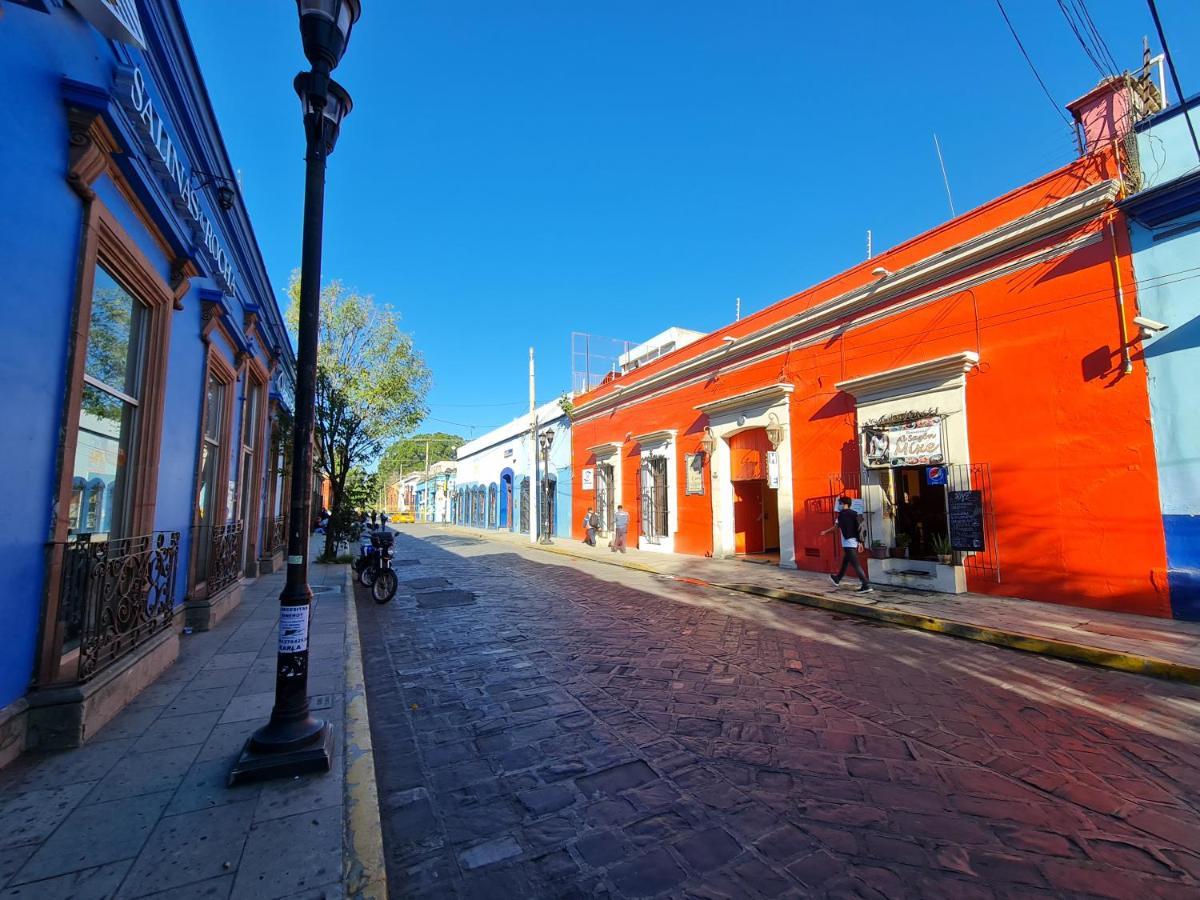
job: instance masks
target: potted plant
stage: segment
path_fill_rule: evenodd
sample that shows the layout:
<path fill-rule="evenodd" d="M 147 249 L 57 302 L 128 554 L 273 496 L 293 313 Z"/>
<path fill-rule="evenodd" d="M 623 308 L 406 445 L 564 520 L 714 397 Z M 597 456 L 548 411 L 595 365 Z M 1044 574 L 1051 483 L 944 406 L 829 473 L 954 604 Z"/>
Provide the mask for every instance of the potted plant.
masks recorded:
<path fill-rule="evenodd" d="M 901 532 L 896 534 L 896 546 L 890 550 L 892 558 L 908 558 L 911 541 L 911 537 L 905 533 Z"/>
<path fill-rule="evenodd" d="M 933 549 L 938 558 L 939 563 L 946 565 L 952 564 L 953 554 L 950 540 L 948 535 L 938 534 L 933 537 L 932 542 Z"/>
<path fill-rule="evenodd" d="M 879 559 L 884 559 L 888 557 L 889 551 L 883 541 L 877 539 L 872 541 L 870 551 L 872 558 Z"/>

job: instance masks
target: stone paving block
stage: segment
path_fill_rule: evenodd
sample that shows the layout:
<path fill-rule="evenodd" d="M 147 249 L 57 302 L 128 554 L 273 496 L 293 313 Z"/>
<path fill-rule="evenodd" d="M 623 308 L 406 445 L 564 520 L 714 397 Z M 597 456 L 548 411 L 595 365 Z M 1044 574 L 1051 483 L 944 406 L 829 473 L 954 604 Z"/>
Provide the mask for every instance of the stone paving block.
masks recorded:
<path fill-rule="evenodd" d="M 241 862 L 237 871 L 231 900 L 271 900 L 293 896 L 339 879 L 341 873 L 342 813 L 340 806 L 253 823 L 246 838 Z"/>
<path fill-rule="evenodd" d="M 578 777 L 575 782 L 583 794 L 594 798 L 603 795 L 613 795 L 632 787 L 642 785 L 659 777 L 644 761 L 636 760 L 603 771 Z"/>
<path fill-rule="evenodd" d="M 338 805 L 343 801 L 344 781 L 340 759 L 335 755 L 331 771 L 323 773 L 315 773 L 264 782 L 261 786 L 254 814 L 254 822 L 282 817 Z"/>
<path fill-rule="evenodd" d="M 136 857 L 171 797 L 170 792 L 165 792 L 79 807 L 73 811 L 12 879 L 10 886 L 44 879 L 61 874 L 92 868 Z"/>
<path fill-rule="evenodd" d="M 167 716 L 185 715 L 224 709 L 226 705 L 233 697 L 237 689 L 235 685 L 227 685 L 195 689 L 186 689 L 178 694 L 163 710 L 162 715 Z"/>
<path fill-rule="evenodd" d="M 103 900 L 109 900 L 114 897 L 119 886 L 132 865 L 132 860 L 123 860 L 80 870 L 30 883 L 7 887 L 4 892 L 4 897 L 16 900 Z"/>
<path fill-rule="evenodd" d="M 794 825 L 787 824 L 759 838 L 755 843 L 757 850 L 766 858 L 781 863 L 787 863 L 802 855 L 810 853 L 820 848 L 817 842 L 808 834 Z"/>
<path fill-rule="evenodd" d="M 266 691 L 239 696 L 230 701 L 222 710 L 218 723 L 222 725 L 238 722 L 249 722 L 265 724 L 269 717 L 274 704 L 275 694 L 274 689 Z"/>
<path fill-rule="evenodd" d="M 179 887 L 222 876 L 238 866 L 252 821 L 254 803 L 247 801 L 163 817 L 152 832 L 138 856 L 122 890 L 121 897 L 134 897 Z M 286 857 L 276 856 L 276 862 Z"/>
<path fill-rule="evenodd" d="M 133 746 L 134 753 L 147 753 L 165 750 L 171 748 L 204 744 L 210 735 L 220 716 L 220 710 L 158 719 L 138 738 Z"/>
<path fill-rule="evenodd" d="M 0 774 L 0 796 L 36 789 L 54 789 L 81 782 L 95 782 L 105 775 L 132 747 L 135 739 L 128 738 L 88 744 L 66 753 L 28 753 L 16 760 Z"/>
<path fill-rule="evenodd" d="M 140 737 L 167 708 L 162 705 L 138 705 L 130 704 L 89 738 L 91 742 L 114 740 Z"/>
<path fill-rule="evenodd" d="M 521 847 L 513 837 L 505 836 L 493 840 L 478 844 L 460 852 L 458 856 L 459 861 L 463 868 L 469 870 L 493 865 L 504 860 L 519 856 L 523 852 Z"/>
<path fill-rule="evenodd" d="M 698 872 L 707 872 L 722 866 L 742 853 L 742 847 L 734 837 L 721 828 L 711 828 L 706 830 L 693 833 L 673 844 L 674 849 L 691 869 Z"/>
<path fill-rule="evenodd" d="M 521 793 L 517 796 L 520 802 L 531 814 L 536 816 L 558 811 L 574 803 L 577 795 L 567 787 L 561 784 L 555 784 Z"/>
<path fill-rule="evenodd" d="M 619 864 L 608 870 L 609 877 L 618 890 L 628 897 L 649 897 L 676 887 L 686 879 L 686 873 L 665 849 L 659 848 L 638 857 Z"/>
<path fill-rule="evenodd" d="M 257 800 L 263 787 L 262 783 L 253 783 L 231 788 L 226 785 L 231 763 L 230 759 L 222 759 L 194 762 L 184 776 L 164 813 L 168 816 L 237 802 Z"/>
<path fill-rule="evenodd" d="M 0 848 L 9 848 L 44 841 L 83 800 L 93 788 L 92 783 L 86 782 L 58 788 L 35 790 L 13 795 L 0 802 Z M 0 886 L 6 880 L 0 871 Z"/>
<path fill-rule="evenodd" d="M 179 785 L 200 750 L 200 743 L 187 746 L 170 748 L 152 753 L 131 753 L 124 758 L 100 780 L 84 801 L 88 804 L 165 791 L 174 791 Z"/>

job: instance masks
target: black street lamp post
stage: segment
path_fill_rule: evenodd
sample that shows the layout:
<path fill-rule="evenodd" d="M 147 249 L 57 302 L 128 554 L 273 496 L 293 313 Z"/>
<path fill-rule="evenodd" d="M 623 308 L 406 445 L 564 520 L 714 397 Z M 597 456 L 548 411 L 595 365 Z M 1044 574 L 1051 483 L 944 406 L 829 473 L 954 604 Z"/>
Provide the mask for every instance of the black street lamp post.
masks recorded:
<path fill-rule="evenodd" d="M 542 463 L 541 520 L 542 526 L 540 530 L 539 543 L 544 544 L 552 544 L 551 500 L 552 483 L 549 477 L 549 457 L 554 435 L 554 428 L 548 428 L 539 433 L 539 448 L 541 453 Z"/>
<path fill-rule="evenodd" d="M 307 695 L 309 614 L 313 594 L 308 584 L 308 542 L 310 525 L 316 368 L 318 343 L 324 190 L 326 158 L 334 147 L 342 119 L 351 111 L 351 98 L 329 75 L 340 61 L 360 12 L 360 0 L 297 0 L 304 50 L 313 70 L 297 75 L 294 83 L 302 105 L 307 147 L 293 455 L 286 585 L 281 593 L 275 701 L 268 723 L 257 730 L 247 741 L 229 776 L 230 784 L 330 770 L 334 735 L 329 722 L 312 717 Z"/>

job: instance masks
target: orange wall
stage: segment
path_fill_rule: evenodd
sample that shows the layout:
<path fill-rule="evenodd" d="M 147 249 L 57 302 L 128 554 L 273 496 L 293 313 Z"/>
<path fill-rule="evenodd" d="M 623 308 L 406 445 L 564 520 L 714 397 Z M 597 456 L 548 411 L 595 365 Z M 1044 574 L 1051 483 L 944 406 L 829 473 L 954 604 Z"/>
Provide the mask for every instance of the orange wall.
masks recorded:
<path fill-rule="evenodd" d="M 824 571 L 832 565 L 836 547 L 816 533 L 827 526 L 831 476 L 859 473 L 854 399 L 833 387 L 837 382 L 967 350 L 978 351 L 982 363 L 966 377 L 967 424 L 971 462 L 990 464 L 1001 582 L 968 572 L 970 590 L 1166 616 L 1165 556 L 1143 363 L 1137 361 L 1132 375 L 1121 375 L 1119 322 L 1106 217 L 1076 228 L 1075 235 L 1104 230 L 1104 241 L 934 303 L 849 330 L 827 343 L 762 360 L 738 371 L 711 370 L 706 378 L 649 400 L 631 399 L 614 411 L 591 415 L 583 408 L 573 428 L 573 472 L 596 463 L 585 448 L 612 441 L 622 442 L 623 503 L 631 515 L 630 545 L 637 538 L 639 447 L 626 437 L 668 427 L 677 429 L 677 552 L 704 554 L 712 551 L 711 487 L 706 469 L 704 496 L 684 495 L 683 454 L 697 451 L 706 421 L 696 405 L 783 381 L 795 385 L 790 400 L 794 530 L 798 567 Z M 1100 155 L 1087 158 L 821 284 L 616 380 L 627 386 L 720 343 L 724 334 L 744 334 L 872 280 L 868 269 L 881 265 L 893 271 L 1115 174 L 1114 159 Z M 1119 241 L 1129 335 L 1137 334 L 1128 246 Z M 612 391 L 610 384 L 576 400 L 577 408 Z M 593 500 L 573 478 L 576 505 Z M 1034 246 L 1049 246 L 1068 237 L 1061 233 Z"/>

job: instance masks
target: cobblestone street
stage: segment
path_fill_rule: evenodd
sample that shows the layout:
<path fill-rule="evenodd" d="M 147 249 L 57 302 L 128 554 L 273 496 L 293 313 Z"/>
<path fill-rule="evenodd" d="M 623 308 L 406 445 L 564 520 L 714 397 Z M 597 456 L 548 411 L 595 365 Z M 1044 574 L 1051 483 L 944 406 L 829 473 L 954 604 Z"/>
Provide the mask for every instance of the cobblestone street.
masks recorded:
<path fill-rule="evenodd" d="M 1068 663 L 583 561 L 573 561 L 434 529 L 407 526 L 395 544 L 401 591 L 390 605 L 375 606 L 360 589 L 358 604 L 391 892 L 394 896 L 447 897 L 685 896 L 690 897 L 1194 897 L 1200 894 L 1200 688 Z"/>

